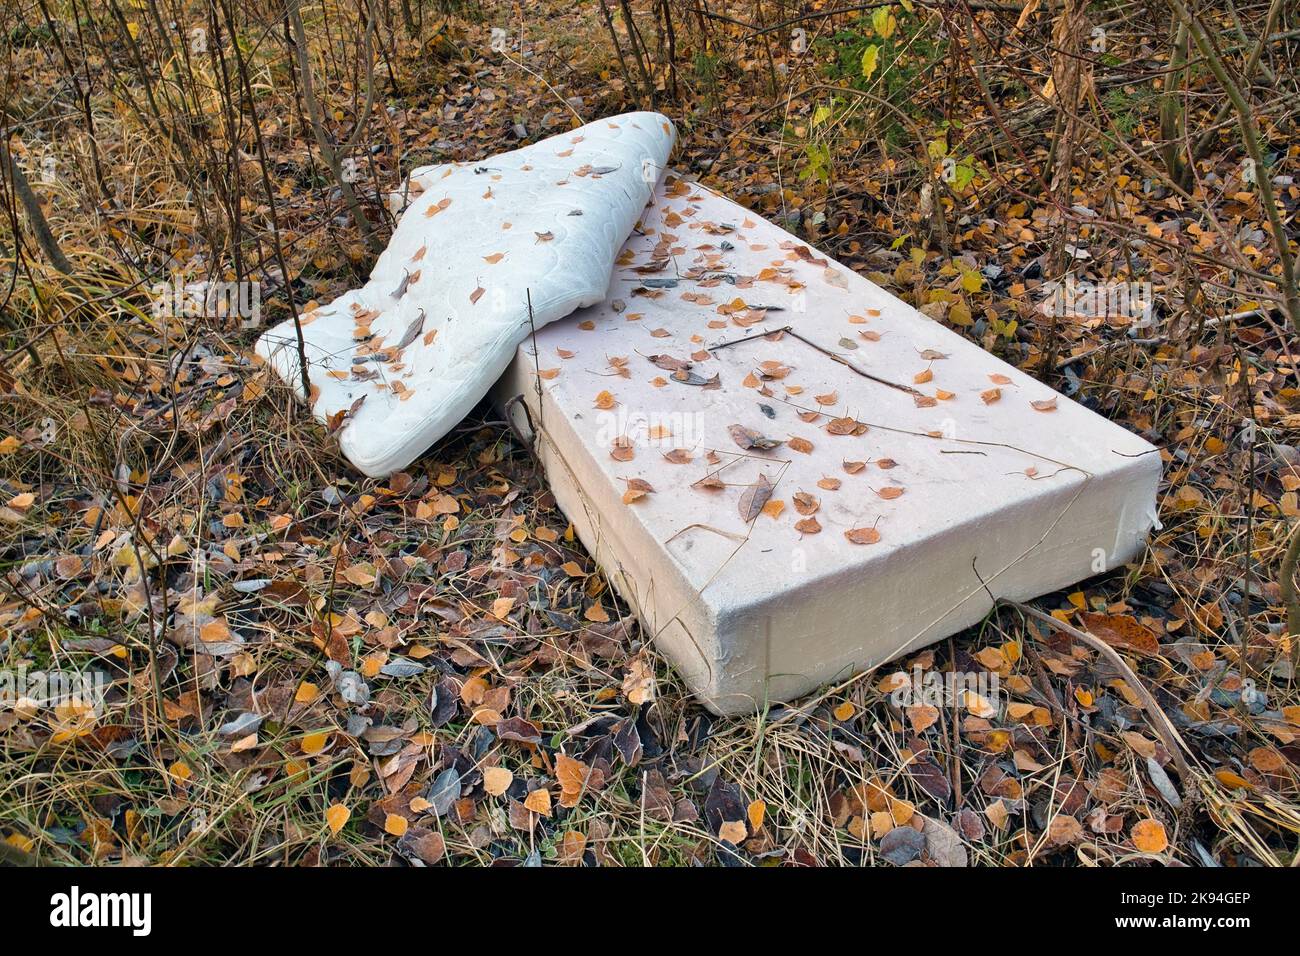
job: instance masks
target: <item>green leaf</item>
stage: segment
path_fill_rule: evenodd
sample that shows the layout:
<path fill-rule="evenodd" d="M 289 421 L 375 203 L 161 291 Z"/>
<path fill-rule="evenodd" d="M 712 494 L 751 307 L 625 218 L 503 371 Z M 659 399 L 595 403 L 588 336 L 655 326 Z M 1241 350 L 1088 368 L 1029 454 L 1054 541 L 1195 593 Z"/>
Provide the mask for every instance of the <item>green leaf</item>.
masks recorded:
<path fill-rule="evenodd" d="M 973 163 L 973 156 L 966 156 L 955 168 L 955 174 L 954 185 L 958 191 L 964 190 L 974 180 L 976 172 Z"/>

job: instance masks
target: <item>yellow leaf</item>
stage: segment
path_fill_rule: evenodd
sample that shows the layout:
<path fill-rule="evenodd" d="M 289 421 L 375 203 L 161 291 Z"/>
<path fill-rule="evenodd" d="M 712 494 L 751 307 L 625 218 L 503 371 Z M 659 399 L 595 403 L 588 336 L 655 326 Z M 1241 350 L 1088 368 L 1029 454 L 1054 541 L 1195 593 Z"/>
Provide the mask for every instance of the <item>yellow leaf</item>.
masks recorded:
<path fill-rule="evenodd" d="M 325 814 L 326 821 L 332 834 L 337 835 L 346 824 L 350 817 L 351 811 L 345 806 L 341 804 L 333 804 L 327 810 Z"/>
<path fill-rule="evenodd" d="M 544 788 L 540 788 L 529 793 L 524 802 L 524 806 L 531 811 L 543 816 L 549 816 L 551 808 L 551 798 L 548 790 Z"/>
<path fill-rule="evenodd" d="M 232 635 L 224 619 L 219 618 L 208 622 L 200 627 L 200 636 L 203 641 L 209 642 L 228 641 Z"/>
<path fill-rule="evenodd" d="M 747 814 L 751 830 L 756 832 L 762 828 L 765 817 L 766 806 L 763 800 L 754 800 L 749 805 L 747 809 Z"/>
<path fill-rule="evenodd" d="M 856 709 L 852 702 L 848 701 L 844 701 L 834 709 L 833 714 L 836 720 L 843 722 L 848 720 L 854 716 Z"/>
<path fill-rule="evenodd" d="M 500 796 L 506 792 L 513 782 L 514 777 L 511 771 L 502 767 L 490 767 L 483 771 L 484 788 L 491 796 Z"/>
<path fill-rule="evenodd" d="M 313 755 L 321 752 L 324 748 L 328 739 L 328 734 L 324 732 L 319 732 L 306 735 L 302 738 L 301 745 L 303 753 L 309 755 Z"/>
<path fill-rule="evenodd" d="M 1141 851 L 1149 853 L 1162 853 L 1168 846 L 1168 840 L 1164 826 L 1158 821 L 1151 819 L 1145 819 L 1135 824 L 1130 833 L 1135 846 Z"/>
<path fill-rule="evenodd" d="M 877 35 L 885 39 L 891 37 L 896 30 L 897 22 L 890 8 L 886 6 L 876 8 L 871 15 L 872 26 Z"/>
<path fill-rule="evenodd" d="M 400 838 L 406 833 L 409 827 L 409 821 L 404 817 L 397 814 L 390 813 L 386 815 L 384 827 L 385 831 L 389 834 Z"/>
<path fill-rule="evenodd" d="M 973 319 L 971 311 L 965 303 L 960 301 L 952 304 L 948 312 L 948 319 L 953 325 L 962 326 L 969 326 L 973 324 Z"/>
<path fill-rule="evenodd" d="M 319 695 L 319 688 L 313 683 L 304 681 L 299 686 L 295 695 L 295 702 L 303 704 L 309 704 L 315 700 Z"/>
<path fill-rule="evenodd" d="M 744 823 L 736 821 L 726 821 L 720 826 L 718 834 L 719 839 L 737 845 L 744 841 L 747 836 L 747 831 Z"/>
<path fill-rule="evenodd" d="M 973 270 L 967 270 L 962 273 L 960 283 L 962 288 L 969 293 L 974 293 L 979 292 L 983 285 L 983 277 L 980 272 Z"/>
<path fill-rule="evenodd" d="M 864 50 L 861 60 L 861 70 L 863 78 L 870 78 L 874 73 L 878 67 L 879 55 L 879 47 L 873 43 Z"/>

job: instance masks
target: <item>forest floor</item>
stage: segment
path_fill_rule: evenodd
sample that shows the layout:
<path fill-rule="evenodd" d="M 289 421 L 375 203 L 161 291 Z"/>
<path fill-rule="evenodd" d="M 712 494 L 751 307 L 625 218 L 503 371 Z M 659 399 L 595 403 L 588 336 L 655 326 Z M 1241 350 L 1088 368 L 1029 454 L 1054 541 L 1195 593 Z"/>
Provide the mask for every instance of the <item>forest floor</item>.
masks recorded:
<path fill-rule="evenodd" d="M 205 6 L 190 28 L 104 2 L 78 20 L 44 21 L 39 4 L 6 17 L 5 140 L 37 196 L 66 269 L 59 269 L 6 180 L 0 426 L 0 664 L 9 680 L 44 669 L 106 676 L 102 705 L 45 707 L 20 695 L 0 704 L 0 845 L 8 856 L 48 863 L 276 864 L 641 864 L 1298 865 L 1300 856 L 1300 702 L 1282 561 L 1300 505 L 1300 398 L 1293 332 L 1278 279 L 1296 244 L 1297 186 L 1295 34 L 1268 3 L 1214 18 L 1219 53 L 1250 99 L 1265 168 L 1253 161 L 1207 56 L 1176 63 L 1178 29 L 1125 6 L 1096 29 L 1049 6 L 906 2 L 835 16 L 786 6 L 631 3 L 642 46 L 592 5 L 544 2 L 526 10 L 489 4 L 405 23 L 383 2 L 370 31 L 352 7 L 304 6 L 315 103 L 373 237 L 367 241 L 316 137 L 290 28 L 256 4 Z M 333 439 L 250 354 L 258 331 L 222 317 L 168 315 L 156 308 L 168 285 L 205 276 L 257 282 L 263 327 L 361 284 L 393 225 L 382 200 L 415 165 L 480 157 L 641 106 L 665 111 L 680 129 L 676 167 L 769 218 L 989 350 L 1161 447 L 1160 523 L 1138 561 L 1036 601 L 1062 628 L 1001 608 L 975 627 L 824 694 L 743 717 L 715 718 L 693 701 L 573 535 L 527 450 L 486 405 L 402 474 L 364 480 L 339 455 Z M 889 692 L 916 671 L 997 673 L 1000 705 L 897 706 Z M 1102 309 L 1043 309 L 1054 279 L 1134 296 Z M 1082 628 L 1120 652 L 1121 667 L 1067 628 Z"/>

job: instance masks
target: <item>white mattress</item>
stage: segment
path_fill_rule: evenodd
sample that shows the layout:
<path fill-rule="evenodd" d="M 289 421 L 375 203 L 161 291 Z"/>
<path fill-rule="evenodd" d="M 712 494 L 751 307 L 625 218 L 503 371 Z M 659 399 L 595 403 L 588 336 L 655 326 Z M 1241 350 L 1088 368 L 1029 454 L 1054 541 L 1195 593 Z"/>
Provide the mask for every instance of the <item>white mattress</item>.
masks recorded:
<path fill-rule="evenodd" d="M 533 328 L 540 328 L 604 297 L 615 255 L 631 230 L 666 164 L 676 135 L 671 123 L 658 113 L 637 112 L 597 121 L 573 131 L 471 164 L 446 164 L 416 169 L 411 176 L 412 201 L 365 285 L 302 317 L 314 413 L 319 420 L 342 424 L 337 432 L 342 452 L 364 474 L 382 477 L 406 466 L 453 427 L 489 390 Z M 256 352 L 301 393 L 295 330 L 291 319 L 268 330 L 257 343 Z"/>
<path fill-rule="evenodd" d="M 772 224 L 705 188 L 671 178 L 661 184 L 640 228 L 625 245 L 606 300 L 551 326 L 521 347 L 496 392 L 521 427 L 542 432 L 537 443 L 553 493 L 588 549 L 693 690 L 716 712 L 739 712 L 795 697 L 931 643 L 978 621 L 991 608 L 991 595 L 1028 599 L 1124 564 L 1138 554 L 1155 519 L 1160 456 L 1148 443 L 1003 362 Z M 865 377 L 790 334 L 709 350 L 712 346 L 784 326 L 892 386 Z M 762 477 L 784 510 L 747 520 L 741 509 Z M 743 450 L 732 435 L 736 425 L 785 444 Z M 717 388 L 673 381 L 674 359 L 692 362 L 687 381 L 717 383 Z M 696 486 L 713 473 L 725 486 L 711 491 Z M 851 474 L 844 461 L 867 463 Z M 821 529 L 800 531 L 808 517 Z"/>
<path fill-rule="evenodd" d="M 404 467 L 456 424 L 491 387 L 522 430 L 532 429 L 555 497 L 607 575 L 693 690 L 716 712 L 739 712 L 794 697 L 942 638 L 981 619 L 996 595 L 1027 599 L 1126 563 L 1139 553 L 1154 519 L 1161 460 L 1152 446 L 1006 364 L 775 226 L 707 189 L 662 173 L 674 141 L 672 125 L 659 114 L 633 112 L 473 164 L 435 166 L 413 173 L 416 195 L 367 284 L 304 317 L 314 414 L 338 428 L 342 450 L 360 471 L 378 477 Z M 293 324 L 286 321 L 261 337 L 256 349 L 290 384 L 299 385 Z M 767 511 L 749 507 L 763 482 L 772 487 Z M 793 330 L 776 341 L 761 334 L 786 325 Z"/>

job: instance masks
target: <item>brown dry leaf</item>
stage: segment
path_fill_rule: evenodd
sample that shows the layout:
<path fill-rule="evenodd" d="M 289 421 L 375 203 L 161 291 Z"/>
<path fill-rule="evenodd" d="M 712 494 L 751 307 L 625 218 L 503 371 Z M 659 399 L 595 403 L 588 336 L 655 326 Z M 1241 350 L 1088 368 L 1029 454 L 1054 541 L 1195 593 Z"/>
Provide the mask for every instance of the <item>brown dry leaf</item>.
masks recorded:
<path fill-rule="evenodd" d="M 622 685 L 623 694 L 630 703 L 638 706 L 649 703 L 656 698 L 656 686 L 653 668 L 644 655 L 639 654 L 630 660 Z"/>
<path fill-rule="evenodd" d="M 728 425 L 728 431 L 734 442 L 744 450 L 755 450 L 766 451 L 781 445 L 782 441 L 766 437 L 753 430 L 738 424 Z"/>
<path fill-rule="evenodd" d="M 452 201 L 450 197 L 446 197 L 436 203 L 434 203 L 427 207 L 424 213 L 426 217 L 432 217 L 449 207 Z"/>
<path fill-rule="evenodd" d="M 867 527 L 862 527 L 848 530 L 844 532 L 845 538 L 853 544 L 864 545 L 873 544 L 881 541 L 881 535 L 875 528 Z"/>
<path fill-rule="evenodd" d="M 577 831 L 570 830 L 565 832 L 561 839 L 558 856 L 561 862 L 566 865 L 576 866 L 581 864 L 588 842 L 586 835 Z"/>
<path fill-rule="evenodd" d="M 200 638 L 206 643 L 230 641 L 233 636 L 224 618 L 216 618 L 200 626 Z"/>
<path fill-rule="evenodd" d="M 1048 843 L 1057 846 L 1064 846 L 1076 842 L 1084 836 L 1084 831 L 1081 823 L 1074 816 L 1064 813 L 1058 813 L 1048 824 L 1047 833 Z"/>
<path fill-rule="evenodd" d="M 850 417 L 841 417 L 830 420 L 824 428 L 829 434 L 839 436 L 855 436 L 865 434 L 868 430 L 868 426 Z"/>
<path fill-rule="evenodd" d="M 746 523 L 752 522 L 763 510 L 773 492 L 774 487 L 765 475 L 760 474 L 755 482 L 742 494 L 738 507 L 741 518 Z"/>
<path fill-rule="evenodd" d="M 483 287 L 479 286 L 469 295 L 469 300 L 472 304 L 476 304 L 478 300 L 482 297 L 485 291 Z"/>
<path fill-rule="evenodd" d="M 344 578 L 351 583 L 358 586 L 366 587 L 375 583 L 376 577 L 373 570 L 362 564 L 355 564 L 348 567 L 343 573 Z"/>
<path fill-rule="evenodd" d="M 933 378 L 933 374 L 932 370 L 928 368 L 914 375 L 913 382 L 915 384 L 924 384 L 930 382 Z"/>
<path fill-rule="evenodd" d="M 689 463 L 694 459 L 688 450 L 681 448 L 675 448 L 663 455 L 664 459 L 673 464 L 685 464 Z"/>
<path fill-rule="evenodd" d="M 1031 407 L 1035 410 L 1041 412 L 1051 412 L 1057 410 L 1057 399 L 1054 397 L 1050 399 L 1030 401 Z"/>
<path fill-rule="evenodd" d="M 1256 747 L 1251 750 L 1248 756 L 1251 764 L 1261 773 L 1281 773 L 1287 765 L 1285 758 L 1275 749 L 1268 747 Z"/>
<path fill-rule="evenodd" d="M 633 460 L 635 456 L 634 446 L 630 439 L 621 436 L 613 441 L 611 448 L 610 455 L 615 461 L 626 462 Z"/>
<path fill-rule="evenodd" d="M 862 471 L 866 464 L 864 461 L 847 461 L 847 460 L 842 462 L 842 466 L 846 473 L 852 474 L 856 474 Z"/>
<path fill-rule="evenodd" d="M 891 500 L 901 497 L 904 493 L 904 488 L 896 486 L 885 486 L 876 491 L 877 495 L 882 499 Z"/>
<path fill-rule="evenodd" d="M 623 504 L 629 504 L 641 499 L 654 492 L 653 487 L 647 482 L 639 478 L 626 479 L 627 488 L 622 498 Z"/>
<path fill-rule="evenodd" d="M 816 483 L 818 487 L 828 491 L 835 491 L 839 489 L 842 484 L 841 480 L 833 477 L 825 476 Z"/>
<path fill-rule="evenodd" d="M 1002 391 L 998 388 L 992 388 L 981 392 L 980 395 L 981 400 L 988 406 L 1000 400 Z"/>
<path fill-rule="evenodd" d="M 791 437 L 787 442 L 788 447 L 794 451 L 809 455 L 813 450 L 814 446 L 809 440 L 801 437 Z"/>
<path fill-rule="evenodd" d="M 795 523 L 796 530 L 803 534 L 814 534 L 819 533 L 822 529 L 820 524 L 814 516 L 810 516 Z"/>
<path fill-rule="evenodd" d="M 801 515 L 806 516 L 814 514 L 820 508 L 820 503 L 818 499 L 810 494 L 800 491 L 793 496 L 793 504 L 796 511 Z"/>
<path fill-rule="evenodd" d="M 562 807 L 571 808 L 576 806 L 585 792 L 590 789 L 598 789 L 604 780 L 601 771 L 563 753 L 558 753 L 556 757 L 555 769 L 557 781 L 561 788 L 560 803 Z"/>
<path fill-rule="evenodd" d="M 610 619 L 608 614 L 600 603 L 594 603 L 587 608 L 583 615 L 585 619 L 594 623 L 608 623 Z"/>
<path fill-rule="evenodd" d="M 907 715 L 915 732 L 923 733 L 938 721 L 939 715 L 938 709 L 931 705 L 915 705 L 907 708 Z"/>
<path fill-rule="evenodd" d="M 748 832 L 744 823 L 737 821 L 726 821 L 721 824 L 718 833 L 718 838 L 723 841 L 728 842 L 734 845 L 739 845 L 747 838 Z"/>
<path fill-rule="evenodd" d="M 1151 656 L 1160 653 L 1160 646 L 1156 634 L 1129 615 L 1108 615 L 1099 613 L 1081 612 L 1079 618 L 1083 628 L 1113 647 L 1125 649 Z"/>

